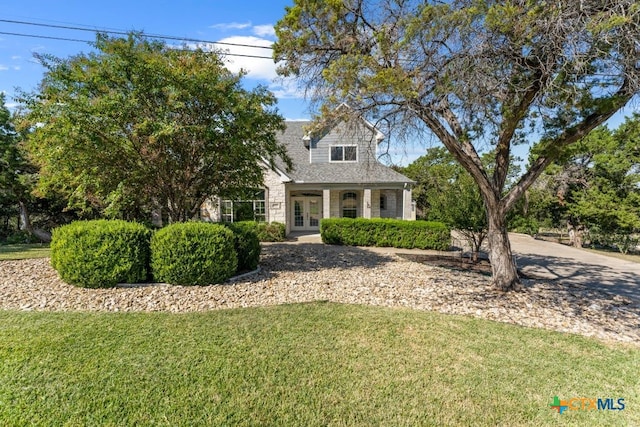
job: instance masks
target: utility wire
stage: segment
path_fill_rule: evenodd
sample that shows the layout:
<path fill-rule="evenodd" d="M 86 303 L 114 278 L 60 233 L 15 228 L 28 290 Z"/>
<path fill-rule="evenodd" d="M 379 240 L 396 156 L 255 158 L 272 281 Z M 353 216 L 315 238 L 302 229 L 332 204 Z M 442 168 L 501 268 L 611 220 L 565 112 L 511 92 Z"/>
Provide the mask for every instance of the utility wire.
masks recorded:
<path fill-rule="evenodd" d="M 25 34 L 9 32 L 1 32 L 0 30 L 0 34 L 4 35 L 8 35 L 33 38 L 48 39 L 66 41 L 77 42 L 81 42 L 89 44 L 93 42 L 90 41 L 77 39 L 58 37 L 52 36 L 37 35 L 29 34 Z"/>
<path fill-rule="evenodd" d="M 40 35 L 9 32 L 0 31 L 0 35 L 7 35 L 32 38 L 45 39 L 65 41 L 86 43 L 87 44 L 92 44 L 93 41 L 61 37 Z M 223 56 L 252 58 L 259 59 L 266 59 L 273 60 L 273 58 L 269 56 L 265 56 L 245 54 L 232 53 L 228 52 L 224 52 L 220 54 Z"/>
<path fill-rule="evenodd" d="M 46 24 L 27 21 L 0 19 L 0 22 L 23 25 L 28 25 L 41 27 L 63 29 L 96 33 L 101 33 L 121 35 L 127 35 L 131 33 L 129 32 L 112 30 L 105 30 L 84 28 L 76 26 L 59 25 L 51 24 Z M 262 46 L 247 44 L 236 43 L 204 40 L 200 39 L 186 38 L 174 36 L 154 34 L 146 34 L 142 33 L 143 37 L 170 40 L 183 41 L 199 43 L 203 43 L 223 45 L 239 47 L 245 47 L 263 49 L 272 49 L 272 46 Z"/>

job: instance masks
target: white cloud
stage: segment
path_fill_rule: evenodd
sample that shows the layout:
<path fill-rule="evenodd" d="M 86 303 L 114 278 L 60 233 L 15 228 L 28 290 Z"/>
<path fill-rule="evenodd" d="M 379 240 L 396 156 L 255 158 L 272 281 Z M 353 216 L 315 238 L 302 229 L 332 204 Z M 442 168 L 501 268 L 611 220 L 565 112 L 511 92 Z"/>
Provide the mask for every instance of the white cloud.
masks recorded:
<path fill-rule="evenodd" d="M 22 57 L 18 55 L 15 55 L 11 56 L 11 59 L 14 60 L 18 60 L 22 59 Z"/>
<path fill-rule="evenodd" d="M 253 27 L 253 33 L 258 36 L 261 37 L 271 37 L 275 36 L 275 30 L 273 26 L 274 25 L 268 24 L 266 25 L 257 25 Z"/>
<path fill-rule="evenodd" d="M 230 46 L 222 44 L 217 44 L 206 46 L 199 46 L 205 49 L 207 48 L 219 50 L 223 53 L 227 54 L 225 60 L 227 68 L 232 72 L 237 73 L 242 69 L 247 72 L 247 77 L 260 80 L 266 80 L 270 81 L 277 77 L 276 70 L 276 65 L 271 58 L 272 51 L 261 47 L 270 47 L 273 41 L 251 36 L 231 36 L 218 41 L 222 43 L 238 44 L 246 46 Z M 236 55 L 246 55 L 244 56 L 234 56 Z"/>
<path fill-rule="evenodd" d="M 249 28 L 251 26 L 251 22 L 241 23 L 236 22 L 233 22 L 229 23 L 222 23 L 211 25 L 209 28 L 220 30 L 222 31 L 237 30 Z"/>
<path fill-rule="evenodd" d="M 0 71 L 4 71 L 9 70 L 9 67 L 6 66 L 2 64 L 0 64 Z"/>
<path fill-rule="evenodd" d="M 304 91 L 300 89 L 294 80 L 290 79 L 286 80 L 279 80 L 278 82 L 274 82 L 270 85 L 269 90 L 279 99 L 301 99 L 305 98 Z"/>
<path fill-rule="evenodd" d="M 273 41 L 253 36 L 231 36 L 218 41 L 220 42 L 243 46 L 232 46 L 221 44 L 187 44 L 189 48 L 199 48 L 210 51 L 219 51 L 224 57 L 225 65 L 230 71 L 237 73 L 243 70 L 247 72 L 246 78 L 265 81 L 270 91 L 279 99 L 304 99 L 304 92 L 300 90 L 292 79 L 287 79 L 278 78 L 276 71 L 277 65 L 271 57 L 273 51 L 264 47 L 271 47 Z"/>
<path fill-rule="evenodd" d="M 15 66 L 14 65 L 13 70 L 18 71 L 22 70 L 21 69 L 21 67 L 19 66 Z"/>

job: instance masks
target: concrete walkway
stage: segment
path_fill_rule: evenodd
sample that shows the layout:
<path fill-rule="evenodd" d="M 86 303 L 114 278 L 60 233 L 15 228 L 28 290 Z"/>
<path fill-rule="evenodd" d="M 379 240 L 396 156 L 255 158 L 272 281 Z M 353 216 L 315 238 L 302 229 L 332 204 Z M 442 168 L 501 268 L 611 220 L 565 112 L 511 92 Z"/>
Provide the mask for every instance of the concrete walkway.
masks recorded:
<path fill-rule="evenodd" d="M 620 295 L 640 302 L 640 263 L 623 260 L 556 243 L 534 239 L 530 236 L 522 234 L 510 233 L 510 239 L 516 262 L 520 270 L 529 275 L 557 281 L 561 283 L 578 284 Z"/>
<path fill-rule="evenodd" d="M 536 239 L 524 234 L 510 233 L 510 239 L 513 253 L 520 271 L 532 277 L 556 281 L 561 284 L 577 284 L 623 296 L 640 303 L 640 264 L 590 252 L 560 244 Z M 304 243 L 321 243 L 320 234 L 292 233 L 289 237 L 289 241 Z M 439 253 L 436 251 L 428 251 L 387 248 L 369 248 L 375 252 L 398 253 Z"/>

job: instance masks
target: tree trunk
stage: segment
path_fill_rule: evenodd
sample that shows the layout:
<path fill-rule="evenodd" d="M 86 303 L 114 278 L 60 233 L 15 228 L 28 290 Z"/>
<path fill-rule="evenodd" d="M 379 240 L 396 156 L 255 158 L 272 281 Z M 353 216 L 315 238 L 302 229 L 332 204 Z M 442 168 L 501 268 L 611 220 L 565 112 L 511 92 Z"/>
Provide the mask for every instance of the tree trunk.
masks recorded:
<path fill-rule="evenodd" d="M 18 200 L 20 214 L 19 217 L 19 229 L 28 233 L 33 234 L 33 228 L 31 223 L 29 214 L 28 209 L 26 205 L 22 200 Z"/>
<path fill-rule="evenodd" d="M 42 242 L 51 242 L 51 233 L 47 231 L 40 229 L 36 229 L 32 226 L 28 209 L 26 203 L 21 200 L 18 201 L 20 213 L 19 229 L 27 232 L 38 239 Z"/>
<path fill-rule="evenodd" d="M 522 287 L 518 276 L 517 269 L 512 254 L 506 224 L 506 217 L 498 212 L 493 212 L 488 209 L 488 231 L 489 257 L 492 269 L 493 285 L 497 288 L 503 291 L 518 290 Z"/>

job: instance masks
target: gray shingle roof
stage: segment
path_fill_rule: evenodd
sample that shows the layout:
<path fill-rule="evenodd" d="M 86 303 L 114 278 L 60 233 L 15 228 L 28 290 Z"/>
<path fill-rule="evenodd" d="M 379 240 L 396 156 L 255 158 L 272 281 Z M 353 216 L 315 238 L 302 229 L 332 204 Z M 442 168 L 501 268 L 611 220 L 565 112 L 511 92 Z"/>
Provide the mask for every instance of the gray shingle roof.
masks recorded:
<path fill-rule="evenodd" d="M 285 173 L 296 183 L 362 184 L 405 183 L 413 183 L 412 180 L 373 159 L 363 161 L 356 163 L 309 163 L 309 151 L 304 145 L 303 140 L 305 129 L 311 122 L 299 121 L 286 121 L 287 128 L 279 137 L 279 141 L 285 145 L 293 163 L 294 169 Z M 277 166 L 284 172 L 283 164 Z"/>

